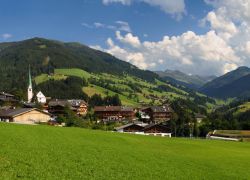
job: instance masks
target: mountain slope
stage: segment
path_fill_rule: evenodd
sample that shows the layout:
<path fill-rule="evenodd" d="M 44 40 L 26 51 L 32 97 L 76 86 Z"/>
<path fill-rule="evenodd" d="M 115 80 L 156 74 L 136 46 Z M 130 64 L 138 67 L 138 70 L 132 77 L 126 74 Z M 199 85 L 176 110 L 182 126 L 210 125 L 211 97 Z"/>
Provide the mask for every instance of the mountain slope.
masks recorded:
<path fill-rule="evenodd" d="M 249 88 L 248 84 L 250 79 L 250 68 L 246 67 L 239 67 L 239 68 L 224 75 L 218 78 L 217 78 L 210 82 L 204 85 L 200 90 L 202 92 L 210 96 L 221 98 L 236 97 L 244 96 L 248 96 L 249 92 Z"/>
<path fill-rule="evenodd" d="M 212 96 L 220 98 L 224 98 L 237 97 L 250 97 L 250 74 L 247 75 L 242 77 L 236 80 L 231 82 L 232 83 L 227 83 L 226 85 L 220 86 L 217 88 L 210 89 L 209 92 Z"/>
<path fill-rule="evenodd" d="M 149 71 L 141 70 L 134 66 L 126 62 L 120 60 L 106 53 L 92 49 L 86 46 L 76 43 L 64 43 L 56 41 L 39 38 L 34 38 L 28 40 L 10 43 L 0 43 L 0 90 L 9 91 L 14 89 L 18 89 L 26 87 L 27 71 L 29 63 L 32 68 L 32 75 L 35 76 L 44 73 L 48 74 L 53 73 L 55 68 L 78 68 L 83 69 L 89 72 L 100 73 L 106 73 L 118 75 L 128 74 L 152 82 L 159 76 L 154 73 Z"/>
<path fill-rule="evenodd" d="M 94 94 L 98 94 L 105 98 L 108 94 L 112 96 L 116 94 L 120 97 L 123 105 L 137 106 L 140 105 L 152 104 L 159 105 L 167 101 L 172 101 L 178 98 L 184 99 L 193 98 L 194 101 L 202 100 L 203 103 L 198 104 L 205 106 L 206 104 L 207 97 L 199 95 L 193 92 L 187 92 L 178 88 L 157 79 L 155 82 L 148 82 L 136 77 L 129 75 L 118 76 L 105 73 L 95 74 L 97 73 L 89 73 L 83 70 L 79 69 L 55 69 L 54 73 L 53 75 L 43 74 L 40 75 L 35 78 L 35 88 L 37 91 L 41 90 L 47 95 L 54 97 L 59 98 L 59 93 L 51 91 L 53 90 L 44 89 L 44 84 L 50 83 L 54 83 L 54 81 L 61 81 L 71 77 L 85 78 L 89 85 L 82 87 L 82 91 L 90 97 L 94 95 Z M 78 92 L 79 88 L 74 91 Z"/>
<path fill-rule="evenodd" d="M 177 70 L 167 70 L 165 71 L 156 71 L 157 74 L 162 78 L 170 82 L 177 83 L 175 84 L 183 85 L 190 88 L 195 89 L 200 88 L 201 86 L 215 78 L 215 76 L 204 76 L 192 75 L 188 75 L 184 73 Z"/>
<path fill-rule="evenodd" d="M 150 71 L 141 70 L 129 63 L 120 60 L 106 53 L 92 49 L 78 43 L 68 43 L 38 38 L 34 38 L 25 41 L 9 43 L 4 43 L 0 44 L 0 91 L 7 91 L 16 95 L 21 99 L 26 100 L 26 94 L 28 75 L 28 67 L 30 64 L 34 85 L 34 92 L 42 91 L 47 96 L 54 98 L 83 98 L 87 100 L 96 93 L 103 97 L 117 95 L 121 98 L 122 104 L 135 106 L 142 105 L 155 105 L 164 103 L 178 99 L 190 99 L 203 108 L 209 106 L 215 102 L 214 100 L 183 87 L 177 85 L 164 82 L 158 75 Z"/>

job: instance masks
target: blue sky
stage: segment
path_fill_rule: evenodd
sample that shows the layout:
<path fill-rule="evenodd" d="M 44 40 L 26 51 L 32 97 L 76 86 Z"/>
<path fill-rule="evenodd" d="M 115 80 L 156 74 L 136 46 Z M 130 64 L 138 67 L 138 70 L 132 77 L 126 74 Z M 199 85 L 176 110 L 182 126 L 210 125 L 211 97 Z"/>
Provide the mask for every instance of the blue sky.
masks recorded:
<path fill-rule="evenodd" d="M 126 0 L 1 0 L 0 13 L 0 42 L 9 41 L 16 41 L 36 37 L 41 37 L 65 41 L 76 41 L 110 53 L 121 59 L 134 64 L 141 68 L 154 70 L 175 69 L 181 70 L 190 74 L 199 74 L 203 75 L 222 74 L 239 66 L 249 64 L 244 58 L 248 57 L 248 53 L 242 57 L 238 55 L 240 46 L 247 51 L 246 45 L 248 41 L 248 37 L 238 37 L 241 30 L 242 23 L 246 23 L 248 28 L 248 17 L 235 19 L 231 15 L 236 12 L 233 5 L 229 6 L 226 0 Z M 244 0 L 240 0 L 235 7 L 240 13 L 246 11 L 243 6 L 239 6 Z M 210 42 L 210 38 L 215 39 L 216 44 L 208 44 L 205 42 Z M 219 10 L 223 7 L 227 9 L 226 13 Z M 202 51 L 197 54 L 196 49 Z M 215 47 L 220 43 L 221 47 Z M 169 40 L 163 38 L 168 36 Z"/>
<path fill-rule="evenodd" d="M 1 0 L 0 13 L 0 21 L 1 23 L 0 34 L 11 34 L 12 38 L 3 39 L 2 37 L 1 41 L 9 41 L 26 39 L 32 37 L 38 36 L 66 41 L 76 41 L 90 45 L 98 44 L 103 45 L 105 40 L 109 37 L 114 36 L 114 29 L 98 28 L 89 28 L 81 24 L 85 23 L 91 25 L 96 22 L 115 26 L 117 21 L 123 21 L 128 22 L 132 31 L 140 37 L 149 40 L 160 40 L 163 35 L 178 35 L 188 30 L 192 30 L 201 33 L 205 31 L 198 26 L 198 20 L 205 15 L 208 10 L 208 6 L 201 0 L 191 0 L 186 3 L 186 9 L 192 13 L 184 15 L 182 19 L 178 21 L 170 15 L 163 12 L 157 7 L 153 7 L 145 3 L 136 3 L 131 6 L 124 6 L 121 4 L 116 4 L 104 5 L 101 0 L 76 0 L 72 1 L 68 0 L 12 0 Z M 148 37 L 143 37 L 146 33 Z"/>

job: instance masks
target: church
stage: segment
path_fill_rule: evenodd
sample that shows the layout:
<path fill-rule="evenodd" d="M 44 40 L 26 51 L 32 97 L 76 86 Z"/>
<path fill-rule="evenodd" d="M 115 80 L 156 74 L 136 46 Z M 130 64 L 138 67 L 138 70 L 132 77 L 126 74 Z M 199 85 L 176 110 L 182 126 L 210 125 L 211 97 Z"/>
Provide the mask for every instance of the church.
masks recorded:
<path fill-rule="evenodd" d="M 33 97 L 34 97 L 32 85 L 32 80 L 30 68 L 29 66 L 29 81 L 28 85 L 27 94 L 28 100 L 27 98 L 28 102 L 27 100 L 28 103 L 32 103 Z M 47 100 L 46 101 L 46 97 L 40 90 L 36 95 L 36 99 L 38 103 L 45 104 Z"/>

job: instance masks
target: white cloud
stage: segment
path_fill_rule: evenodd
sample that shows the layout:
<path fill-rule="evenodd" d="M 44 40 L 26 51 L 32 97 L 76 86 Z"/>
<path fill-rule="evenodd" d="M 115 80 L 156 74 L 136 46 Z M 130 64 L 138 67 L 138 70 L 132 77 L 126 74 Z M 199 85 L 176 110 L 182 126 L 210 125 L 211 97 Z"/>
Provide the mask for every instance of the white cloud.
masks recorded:
<path fill-rule="evenodd" d="M 87 28 L 93 28 L 93 26 L 87 23 L 81 23 L 81 25 Z"/>
<path fill-rule="evenodd" d="M 132 46 L 135 47 L 139 47 L 141 45 L 140 41 L 138 37 L 134 36 L 130 33 L 127 34 L 123 37 L 120 32 L 121 31 L 116 31 L 116 38 L 120 41 L 124 43 L 128 43 L 127 44 Z"/>
<path fill-rule="evenodd" d="M 107 5 L 111 3 L 122 3 L 124 5 L 130 5 L 131 4 L 131 0 L 103 0 L 103 4 Z"/>
<path fill-rule="evenodd" d="M 148 5 L 158 7 L 163 11 L 168 14 L 170 14 L 177 18 L 178 20 L 182 18 L 183 14 L 187 13 L 186 12 L 185 8 L 185 4 L 184 0 L 102 0 L 103 4 L 107 5 L 113 3 L 120 3 L 124 5 L 131 5 L 132 3 L 141 2 L 148 4 Z"/>
<path fill-rule="evenodd" d="M 105 25 L 101 23 L 97 22 L 95 22 L 94 25 L 96 28 L 100 28 L 105 27 Z"/>
<path fill-rule="evenodd" d="M 116 20 L 115 25 L 110 25 L 99 22 L 95 22 L 92 24 L 84 23 L 80 24 L 85 27 L 90 29 L 93 28 L 99 29 L 100 28 L 112 30 L 118 31 L 116 30 L 127 32 L 131 32 L 131 29 L 129 23 L 124 21 L 117 21 Z"/>
<path fill-rule="evenodd" d="M 108 49 L 104 49 L 104 51 L 144 69 L 162 70 L 167 69 L 178 69 L 187 73 L 207 75 L 208 74 L 221 74 L 231 69 L 235 68 L 237 63 L 241 61 L 236 55 L 233 49 L 227 45 L 226 41 L 215 33 L 215 31 L 210 31 L 204 35 L 196 35 L 193 31 L 189 31 L 179 36 L 170 37 L 166 36 L 160 41 L 154 42 L 147 41 L 141 42 L 139 38 L 129 33 L 124 36 L 121 35 L 120 32 L 116 32 L 116 41 L 122 44 L 119 47 L 110 37 L 107 41 Z"/>
<path fill-rule="evenodd" d="M 5 40 L 6 40 L 13 37 L 13 35 L 8 33 L 4 33 L 6 34 L 2 34 L 2 38 Z"/>
<path fill-rule="evenodd" d="M 131 32 L 131 29 L 128 22 L 122 21 L 116 21 L 116 24 L 118 24 L 118 28 L 117 29 L 121 31 L 130 32 Z"/>
<path fill-rule="evenodd" d="M 172 69 L 177 69 L 189 74 L 212 75 L 220 75 L 243 65 L 250 66 L 250 0 L 205 0 L 207 4 L 212 6 L 214 8 L 200 21 L 211 29 L 208 32 L 198 36 L 195 32 L 189 31 L 177 36 L 165 36 L 159 41 L 143 41 L 138 37 L 130 32 L 124 35 L 117 30 L 115 39 L 108 38 L 107 42 L 109 47 L 103 50 L 108 52 L 143 69 L 159 70 Z M 125 1 L 111 1 L 114 2 L 119 2 L 128 5 L 136 1 L 137 0 Z M 159 1 L 140 0 L 148 4 L 157 2 Z M 107 4 L 112 2 L 107 0 Z"/>

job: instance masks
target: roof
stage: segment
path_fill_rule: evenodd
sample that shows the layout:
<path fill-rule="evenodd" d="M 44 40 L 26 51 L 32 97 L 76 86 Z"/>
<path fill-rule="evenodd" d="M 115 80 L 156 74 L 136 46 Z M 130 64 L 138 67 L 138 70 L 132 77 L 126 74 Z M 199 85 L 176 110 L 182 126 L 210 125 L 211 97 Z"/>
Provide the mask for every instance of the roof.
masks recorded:
<path fill-rule="evenodd" d="M 145 107 L 141 108 L 141 111 L 146 111 L 144 110 L 151 109 L 152 111 L 153 112 L 173 112 L 172 108 L 168 105 L 163 105 L 165 106 L 155 106 Z"/>
<path fill-rule="evenodd" d="M 133 111 L 135 110 L 131 107 L 121 106 L 95 106 L 94 109 L 94 111 L 104 112 L 109 111 L 122 111 L 126 112 Z"/>
<path fill-rule="evenodd" d="M 132 123 L 130 123 L 119 127 L 116 127 L 115 130 L 118 130 L 116 131 L 123 129 L 134 125 L 142 128 L 144 127 L 138 124 Z"/>
<path fill-rule="evenodd" d="M 77 99 L 70 100 L 66 100 L 54 99 L 56 100 L 52 100 L 47 104 L 50 106 L 63 106 L 61 107 L 71 106 L 75 107 L 76 106 L 80 106 L 82 104 L 86 104 L 84 105 L 88 104 L 83 100 Z"/>
<path fill-rule="evenodd" d="M 32 80 L 31 76 L 30 65 L 29 66 L 29 82 L 28 86 L 32 88 Z"/>
<path fill-rule="evenodd" d="M 151 108 L 153 112 L 172 112 L 172 108 L 171 110 L 170 106 L 152 106 Z"/>
<path fill-rule="evenodd" d="M 11 97 L 14 97 L 14 95 L 8 93 L 2 92 L 0 92 L 0 95 Z"/>
<path fill-rule="evenodd" d="M 15 117 L 29 112 L 35 110 L 45 114 L 51 115 L 48 113 L 35 108 L 19 108 L 17 109 L 12 109 L 4 110 L 0 111 L 0 116 L 3 117 Z"/>
<path fill-rule="evenodd" d="M 67 100 L 63 100 L 55 99 L 56 100 L 52 100 L 47 104 L 50 106 L 63 106 L 64 107 L 68 105 L 69 106 L 70 105 L 68 101 Z"/>
<path fill-rule="evenodd" d="M 166 128 L 166 126 L 158 124 L 150 124 L 144 127 L 145 130 L 151 128 L 155 126 L 157 126 L 161 127 Z"/>
<path fill-rule="evenodd" d="M 134 123 L 130 123 L 119 127 L 116 127 L 115 130 L 119 130 L 123 129 L 132 125 L 134 125 Z"/>
<path fill-rule="evenodd" d="M 84 100 L 78 99 L 74 99 L 72 100 L 68 100 L 68 102 L 69 102 L 71 106 L 78 106 L 83 104 L 87 105 L 87 104 Z"/>
<path fill-rule="evenodd" d="M 195 113 L 195 118 L 206 118 L 206 116 L 198 113 L 196 115 Z"/>
<path fill-rule="evenodd" d="M 36 96 L 42 98 L 46 97 L 45 96 L 41 91 L 39 91 Z"/>

